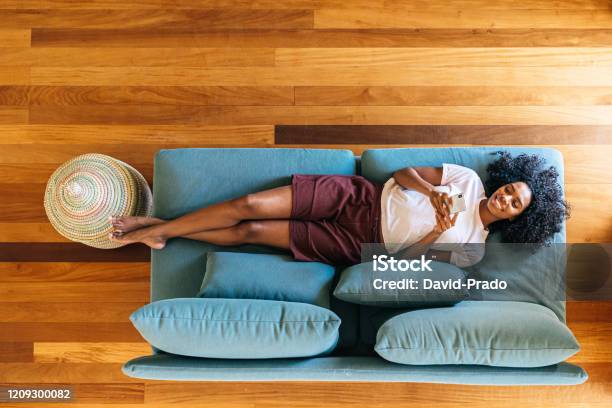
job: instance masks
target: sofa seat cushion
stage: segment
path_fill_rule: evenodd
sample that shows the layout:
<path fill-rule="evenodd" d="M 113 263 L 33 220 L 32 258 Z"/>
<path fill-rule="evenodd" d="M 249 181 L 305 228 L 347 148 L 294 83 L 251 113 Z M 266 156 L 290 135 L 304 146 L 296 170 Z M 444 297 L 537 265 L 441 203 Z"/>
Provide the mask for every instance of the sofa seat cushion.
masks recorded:
<path fill-rule="evenodd" d="M 354 174 L 356 165 L 355 158 L 351 150 L 263 148 L 180 148 L 182 149 L 161 150 L 156 154 L 154 163 L 153 197 L 154 216 L 164 219 L 172 219 L 206 206 L 255 192 L 290 184 L 292 174 Z M 151 250 L 151 300 L 196 296 L 202 283 L 205 271 L 206 253 L 211 251 L 265 253 L 280 253 L 280 251 L 269 247 L 250 245 L 235 247 L 223 247 L 203 242 L 180 238 L 169 239 L 164 250 Z"/>
<path fill-rule="evenodd" d="M 180 298 L 157 301 L 144 306 L 132 313 L 130 319 L 141 334 L 152 346 L 164 352 L 186 356 L 216 358 L 245 359 L 303 357 L 315 356 L 331 352 L 337 343 L 340 319 L 330 310 L 309 304 L 264 300 Z"/>
<path fill-rule="evenodd" d="M 466 301 L 449 308 L 436 308 L 410 311 L 396 316 L 385 322 L 378 331 L 375 349 L 378 354 L 387 360 L 403 364 L 472 364 L 509 367 L 538 367 L 556 364 L 563 361 L 578 351 L 579 347 L 576 339 L 566 325 L 560 321 L 551 310 L 540 305 L 522 302 Z"/>
<path fill-rule="evenodd" d="M 330 287 L 334 276 L 335 270 L 332 266 L 316 262 L 298 262 L 288 255 L 258 254 L 221 252 L 209 252 L 207 256 L 206 273 L 198 296 L 205 298 L 233 298 L 274 300 L 314 304 L 329 309 Z"/>

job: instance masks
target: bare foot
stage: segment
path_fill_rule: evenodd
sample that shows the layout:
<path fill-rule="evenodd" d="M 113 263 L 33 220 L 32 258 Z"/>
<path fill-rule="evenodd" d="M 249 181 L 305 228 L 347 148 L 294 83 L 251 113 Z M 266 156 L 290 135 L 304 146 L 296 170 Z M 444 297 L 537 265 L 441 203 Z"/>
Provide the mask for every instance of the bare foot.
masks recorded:
<path fill-rule="evenodd" d="M 163 249 L 166 244 L 166 239 L 158 235 L 152 227 L 144 227 L 125 234 L 113 233 L 109 233 L 109 239 L 112 241 L 124 244 L 129 244 L 139 242 L 143 243 L 154 249 Z"/>
<path fill-rule="evenodd" d="M 164 222 L 164 220 L 157 218 L 153 217 L 135 216 L 112 216 L 108 218 L 113 227 L 113 231 L 118 233 L 120 235 L 126 234 L 134 230 L 153 225 L 159 224 Z"/>

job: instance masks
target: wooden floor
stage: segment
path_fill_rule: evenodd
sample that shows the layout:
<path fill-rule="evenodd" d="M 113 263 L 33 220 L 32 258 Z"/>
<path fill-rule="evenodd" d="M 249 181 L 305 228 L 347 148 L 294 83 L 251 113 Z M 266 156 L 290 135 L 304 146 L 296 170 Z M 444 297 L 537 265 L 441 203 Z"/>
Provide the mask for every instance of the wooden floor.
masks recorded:
<path fill-rule="evenodd" d="M 567 197 L 575 208 L 567 229 L 570 242 L 612 242 L 612 2 L 606 0 L 0 0 L 0 384 L 72 383 L 80 404 L 115 407 L 148 404 L 163 406 L 454 406 L 612 407 L 612 302 L 584 302 L 568 304 L 568 322 L 582 344 L 582 351 L 570 360 L 588 369 L 590 381 L 578 387 L 476 387 L 420 384 L 296 383 L 174 383 L 133 380 L 120 373 L 121 362 L 150 351 L 128 321 L 129 313 L 149 300 L 149 253 L 138 245 L 105 252 L 67 242 L 49 225 L 41 202 L 46 181 L 57 165 L 80 153 L 97 152 L 112 155 L 137 167 L 151 183 L 153 154 L 160 148 L 219 146 L 294 146 L 349 147 L 357 153 L 370 146 L 497 144 L 556 145 L 565 155 Z M 384 128 L 294 127 L 290 125 L 392 125 Z"/>

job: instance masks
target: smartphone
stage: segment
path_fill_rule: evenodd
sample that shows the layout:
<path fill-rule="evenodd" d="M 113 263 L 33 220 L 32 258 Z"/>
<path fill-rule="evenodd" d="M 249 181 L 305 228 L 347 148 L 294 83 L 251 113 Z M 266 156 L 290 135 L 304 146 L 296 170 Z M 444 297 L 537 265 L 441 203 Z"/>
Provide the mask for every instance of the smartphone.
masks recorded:
<path fill-rule="evenodd" d="M 450 208 L 450 213 L 453 214 L 465 211 L 466 210 L 466 206 L 464 196 L 462 193 L 459 193 L 449 197 L 451 205 Z"/>

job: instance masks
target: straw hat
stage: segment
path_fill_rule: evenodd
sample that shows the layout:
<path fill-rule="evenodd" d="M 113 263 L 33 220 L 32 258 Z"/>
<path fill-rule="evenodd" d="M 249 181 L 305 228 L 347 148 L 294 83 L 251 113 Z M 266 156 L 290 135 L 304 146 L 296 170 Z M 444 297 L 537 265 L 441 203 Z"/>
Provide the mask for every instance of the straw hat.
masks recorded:
<path fill-rule="evenodd" d="M 92 153 L 78 156 L 62 164 L 51 176 L 46 186 L 44 205 L 47 216 L 58 233 L 67 238 L 93 247 L 107 249 L 119 247 L 125 245 L 108 240 L 108 234 L 113 230 L 108 216 L 123 216 L 127 215 L 150 216 L 152 212 L 152 193 L 145 179 L 136 169 L 125 163 L 107 155 Z"/>

